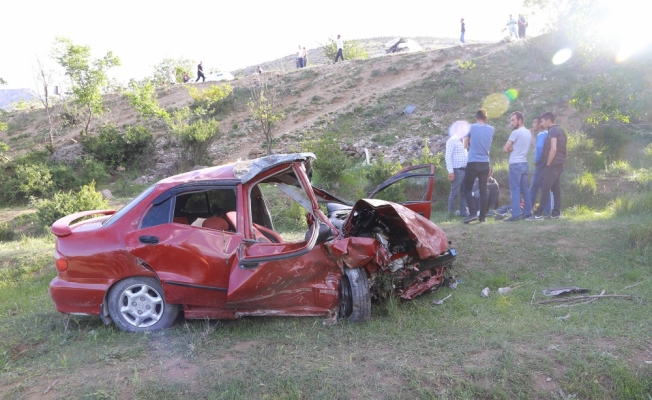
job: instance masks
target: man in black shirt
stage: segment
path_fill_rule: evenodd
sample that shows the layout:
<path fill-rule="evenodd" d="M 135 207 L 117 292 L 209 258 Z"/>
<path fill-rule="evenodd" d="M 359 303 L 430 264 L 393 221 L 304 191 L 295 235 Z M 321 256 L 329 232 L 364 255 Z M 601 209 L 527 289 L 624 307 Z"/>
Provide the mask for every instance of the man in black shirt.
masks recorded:
<path fill-rule="evenodd" d="M 555 116 L 550 112 L 545 112 L 541 118 L 541 124 L 548 132 L 545 142 L 541 159 L 545 161 L 544 174 L 544 178 L 542 186 L 542 193 L 547 193 L 552 190 L 554 201 L 554 207 L 551 213 L 551 218 L 560 218 L 561 199 L 560 178 L 567 156 L 566 146 L 567 144 L 567 136 L 565 130 L 554 123 Z M 550 200 L 549 196 L 542 196 L 541 202 L 536 212 L 529 220 L 539 220 L 543 218 L 542 214 Z"/>
<path fill-rule="evenodd" d="M 196 82 L 199 82 L 200 77 L 201 77 L 203 82 L 205 82 L 205 77 L 203 71 L 202 61 L 200 61 L 199 65 L 198 63 L 197 77 Z"/>

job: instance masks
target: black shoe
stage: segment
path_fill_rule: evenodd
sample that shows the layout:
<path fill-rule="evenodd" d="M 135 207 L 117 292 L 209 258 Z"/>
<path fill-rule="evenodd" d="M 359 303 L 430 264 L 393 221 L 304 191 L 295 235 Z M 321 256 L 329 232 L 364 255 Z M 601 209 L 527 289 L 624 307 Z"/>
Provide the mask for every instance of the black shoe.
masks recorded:
<path fill-rule="evenodd" d="M 533 214 L 529 214 L 525 215 L 520 215 L 519 218 L 522 219 L 526 219 L 531 217 L 532 215 Z"/>
<path fill-rule="evenodd" d="M 545 218 L 541 215 L 532 214 L 529 218 L 526 219 L 526 221 L 541 221 Z"/>
<path fill-rule="evenodd" d="M 558 214 L 551 214 L 550 218 L 553 219 L 559 219 L 561 218 L 561 214 L 560 213 Z"/>
<path fill-rule="evenodd" d="M 504 219 L 503 222 L 511 222 L 520 221 L 521 219 L 520 217 L 516 216 L 517 217 L 513 216 L 507 219 Z"/>
<path fill-rule="evenodd" d="M 467 224 L 474 221 L 478 220 L 478 216 L 476 215 L 470 215 L 464 219 L 463 222 L 465 224 Z"/>

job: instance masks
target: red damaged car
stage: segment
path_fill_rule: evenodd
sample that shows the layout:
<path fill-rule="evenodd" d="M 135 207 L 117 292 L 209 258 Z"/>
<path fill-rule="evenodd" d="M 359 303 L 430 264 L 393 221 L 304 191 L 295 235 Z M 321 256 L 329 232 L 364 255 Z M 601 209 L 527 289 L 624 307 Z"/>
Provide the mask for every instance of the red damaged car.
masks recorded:
<path fill-rule="evenodd" d="M 371 299 L 394 293 L 407 300 L 440 286 L 456 255 L 442 230 L 429 220 L 434 179 L 434 165 L 424 165 L 406 168 L 371 192 L 369 198 L 350 203 L 311 185 L 313 153 L 268 156 L 268 157 L 194 171 L 164 179 L 150 187 L 119 211 L 101 210 L 79 212 L 56 221 L 51 228 L 56 237 L 55 261 L 58 275 L 50 284 L 49 291 L 58 312 L 77 315 L 99 315 L 107 325 L 112 321 L 124 331 L 156 330 L 170 327 L 182 310 L 185 318 L 235 319 L 244 316 L 325 316 L 325 323 L 333 323 L 340 319 L 363 321 L 371 315 Z M 289 212 L 302 217 L 297 221 L 306 233 L 286 232 L 273 224 Z M 375 198 L 391 196 L 402 204 Z"/>

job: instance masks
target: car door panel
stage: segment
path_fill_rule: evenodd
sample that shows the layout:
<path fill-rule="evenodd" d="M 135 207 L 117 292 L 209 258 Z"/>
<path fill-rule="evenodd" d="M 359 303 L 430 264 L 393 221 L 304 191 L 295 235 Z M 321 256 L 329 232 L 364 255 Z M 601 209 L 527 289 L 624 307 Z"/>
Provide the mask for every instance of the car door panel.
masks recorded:
<path fill-rule="evenodd" d="M 429 219 L 431 214 L 432 207 L 431 203 L 434 186 L 434 164 L 424 164 L 405 168 L 378 186 L 369 193 L 369 198 L 380 199 L 398 203 Z"/>

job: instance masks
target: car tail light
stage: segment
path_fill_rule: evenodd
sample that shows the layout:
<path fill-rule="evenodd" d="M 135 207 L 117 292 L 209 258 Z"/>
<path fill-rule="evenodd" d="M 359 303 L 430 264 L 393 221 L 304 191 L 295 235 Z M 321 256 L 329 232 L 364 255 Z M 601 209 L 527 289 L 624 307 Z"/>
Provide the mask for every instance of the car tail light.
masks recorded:
<path fill-rule="evenodd" d="M 68 263 L 66 259 L 59 253 L 56 250 L 54 255 L 55 261 L 55 265 L 58 272 L 63 272 L 67 270 L 68 268 Z"/>

